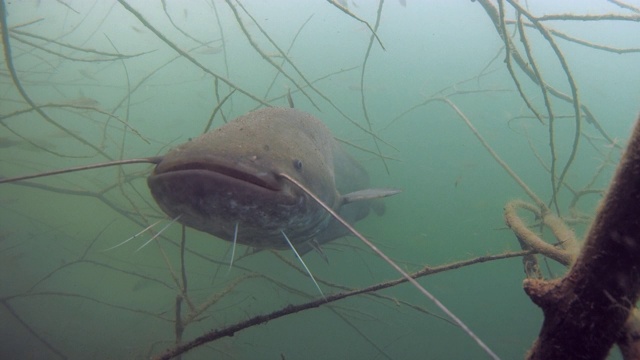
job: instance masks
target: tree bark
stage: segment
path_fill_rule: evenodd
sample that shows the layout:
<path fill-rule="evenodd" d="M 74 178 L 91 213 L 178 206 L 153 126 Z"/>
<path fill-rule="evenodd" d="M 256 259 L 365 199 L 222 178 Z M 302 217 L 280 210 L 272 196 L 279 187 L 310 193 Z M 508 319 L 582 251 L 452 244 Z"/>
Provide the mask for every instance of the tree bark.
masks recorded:
<path fill-rule="evenodd" d="M 524 283 L 524 290 L 534 302 L 543 309 L 544 321 L 539 336 L 528 354 L 528 359 L 601 359 L 606 357 L 614 343 L 618 341 L 624 342 L 630 324 L 625 324 L 638 299 L 640 282 L 640 120 L 638 120 L 612 182 L 588 233 L 580 255 L 567 274 L 561 279 L 550 281 L 527 279 Z"/>

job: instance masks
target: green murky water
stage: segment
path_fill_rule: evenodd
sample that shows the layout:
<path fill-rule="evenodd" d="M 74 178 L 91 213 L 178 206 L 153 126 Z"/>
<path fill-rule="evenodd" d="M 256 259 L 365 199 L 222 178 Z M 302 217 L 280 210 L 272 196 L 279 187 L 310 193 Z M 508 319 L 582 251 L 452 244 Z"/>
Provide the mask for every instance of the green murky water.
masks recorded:
<path fill-rule="evenodd" d="M 452 107 L 437 98 L 451 100 L 501 158 L 545 202 L 552 198 L 550 132 L 542 92 L 512 59 L 515 75 L 528 99 L 544 117 L 542 125 L 527 108 L 506 68 L 504 45 L 488 12 L 476 1 L 386 1 L 379 12 L 378 2 L 360 0 L 341 2 L 355 19 L 327 1 L 206 1 L 126 2 L 145 20 L 145 24 L 121 3 L 108 1 L 4 1 L 9 37 L 0 75 L 0 174 L 7 177 L 116 159 L 154 156 L 201 134 L 213 113 L 213 127 L 264 105 L 286 106 L 289 91 L 296 107 L 320 117 L 370 173 L 373 186 L 402 188 L 402 194 L 387 199 L 384 216 L 371 215 L 355 226 L 408 271 L 521 249 L 503 221 L 503 206 L 512 199 L 530 200 L 518 184 L 502 169 Z M 103 252 L 158 220 L 168 223 L 150 196 L 144 178 L 152 169 L 147 165 L 130 165 L 63 175 L 0 187 L 0 357 L 8 359 L 141 359 L 155 356 L 176 343 L 176 301 L 182 282 L 179 225 L 168 227 L 162 240 L 135 251 L 152 236 L 148 231 L 116 249 Z M 467 359 L 487 356 L 464 332 L 446 320 L 433 303 L 405 284 L 370 295 L 359 295 L 254 326 L 190 351 L 183 358 L 258 359 Z M 577 39 L 611 48 L 635 50 L 621 55 L 554 36 L 578 88 L 580 100 L 594 114 L 603 132 L 582 118 L 582 135 L 564 181 L 573 189 L 605 189 L 639 108 L 638 25 L 627 21 L 548 20 L 543 25 Z M 228 273 L 229 243 L 189 229 L 184 259 L 188 299 L 180 299 L 184 343 L 206 333 L 296 304 L 321 298 L 290 252 L 250 254 L 240 246 L 234 268 Z M 542 326 L 542 313 L 522 291 L 523 269 L 520 257 L 477 264 L 421 278 L 420 282 L 454 312 L 502 359 L 522 358 Z M 351 236 L 324 246 L 328 262 L 313 252 L 303 257 L 326 295 L 399 278 L 397 273 Z M 567 163 L 573 148 L 576 121 L 571 103 L 552 97 L 556 178 Z M 562 93 L 572 94 L 566 74 L 548 42 L 530 26 L 525 32 L 543 80 Z M 610 3 L 529 1 L 531 14 L 635 14 Z M 592 215 L 600 194 L 582 197 L 574 209 L 587 218 Z M 572 191 L 563 186 L 556 197 L 561 214 L 569 219 Z M 559 277 L 565 270 L 561 265 L 538 257 L 546 278 Z M 526 53 L 517 33 L 511 41 L 526 61 Z M 571 224 L 581 236 L 588 223 Z M 192 319 L 189 315 L 205 304 L 209 306 Z M 515 19 L 513 7 L 507 6 L 507 20 Z M 374 39 L 367 24 L 375 28 L 380 42 Z M 508 21 L 509 34 L 518 30 Z M 548 230 L 543 238 L 555 242 Z M 25 91 L 18 92 L 14 77 Z"/>

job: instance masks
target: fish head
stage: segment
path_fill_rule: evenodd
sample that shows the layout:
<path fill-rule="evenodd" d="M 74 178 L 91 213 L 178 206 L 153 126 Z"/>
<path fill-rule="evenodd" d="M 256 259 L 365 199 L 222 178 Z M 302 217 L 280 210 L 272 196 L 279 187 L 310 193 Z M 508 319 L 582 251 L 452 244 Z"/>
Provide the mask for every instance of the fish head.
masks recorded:
<path fill-rule="evenodd" d="M 162 210 L 173 218 L 180 216 L 179 221 L 185 225 L 214 235 L 228 241 L 233 240 L 237 223 L 237 242 L 259 248 L 286 248 L 287 244 L 282 235 L 284 231 L 293 243 L 302 243 L 312 238 L 325 227 L 329 220 L 329 215 L 307 195 L 280 175 L 286 173 L 305 185 L 330 206 L 339 203 L 333 172 L 331 134 L 321 122 L 310 115 L 293 109 L 268 108 L 252 112 L 182 145 L 167 153 L 148 178 L 148 183 L 151 193 Z"/>

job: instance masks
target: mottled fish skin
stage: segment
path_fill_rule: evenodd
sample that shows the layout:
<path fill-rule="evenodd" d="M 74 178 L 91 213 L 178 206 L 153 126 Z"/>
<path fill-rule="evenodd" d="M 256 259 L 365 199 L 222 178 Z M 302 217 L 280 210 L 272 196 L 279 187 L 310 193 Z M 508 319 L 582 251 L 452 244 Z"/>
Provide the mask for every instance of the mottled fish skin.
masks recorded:
<path fill-rule="evenodd" d="M 181 214 L 179 222 L 228 241 L 233 241 L 235 225 L 238 224 L 237 242 L 257 248 L 288 249 L 281 232 L 286 233 L 290 240 L 305 253 L 311 249 L 306 242 L 313 241 L 322 244 L 345 235 L 346 231 L 309 197 L 278 174 L 286 173 L 302 183 L 323 201 L 353 223 L 367 216 L 373 196 L 346 204 L 341 194 L 367 189 L 370 181 L 365 170 L 343 150 L 322 122 L 309 114 L 294 109 L 266 108 L 242 116 L 223 126 L 177 147 L 167 154 L 148 178 L 148 184 L 154 198 L 162 210 L 173 218 Z"/>

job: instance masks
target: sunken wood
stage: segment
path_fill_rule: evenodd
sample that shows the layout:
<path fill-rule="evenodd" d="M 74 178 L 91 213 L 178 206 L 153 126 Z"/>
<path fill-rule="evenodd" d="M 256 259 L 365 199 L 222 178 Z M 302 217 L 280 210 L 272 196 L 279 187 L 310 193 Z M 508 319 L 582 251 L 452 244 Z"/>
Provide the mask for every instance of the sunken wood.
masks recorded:
<path fill-rule="evenodd" d="M 635 318 L 630 318 L 629 323 L 624 326 L 637 300 L 640 280 L 640 119 L 634 129 L 626 151 L 586 238 L 582 251 L 567 275 L 561 279 L 550 281 L 528 279 L 524 281 L 524 290 L 534 302 L 543 309 L 544 321 L 538 338 L 528 353 L 528 359 L 601 359 L 606 357 L 614 343 L 619 342 L 626 357 L 638 354 L 634 328 Z"/>

